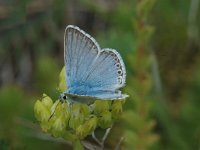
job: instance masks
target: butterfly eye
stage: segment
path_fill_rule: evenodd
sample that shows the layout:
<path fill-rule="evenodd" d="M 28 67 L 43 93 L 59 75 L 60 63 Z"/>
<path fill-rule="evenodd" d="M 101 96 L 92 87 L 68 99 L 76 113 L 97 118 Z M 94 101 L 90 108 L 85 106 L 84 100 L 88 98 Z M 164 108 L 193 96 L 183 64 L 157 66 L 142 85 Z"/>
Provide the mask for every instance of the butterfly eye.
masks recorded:
<path fill-rule="evenodd" d="M 67 96 L 63 95 L 62 99 L 63 97 L 63 100 L 65 100 L 67 99 Z"/>

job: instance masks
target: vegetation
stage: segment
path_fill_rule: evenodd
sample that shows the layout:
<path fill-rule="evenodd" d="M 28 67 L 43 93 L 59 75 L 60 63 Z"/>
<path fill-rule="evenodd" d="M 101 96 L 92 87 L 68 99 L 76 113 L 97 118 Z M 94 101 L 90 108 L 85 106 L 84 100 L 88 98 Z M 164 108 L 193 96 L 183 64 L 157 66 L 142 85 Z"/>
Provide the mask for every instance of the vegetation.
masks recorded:
<path fill-rule="evenodd" d="M 81 149 L 86 148 L 91 150 L 95 146 L 100 149 L 103 147 L 107 149 L 166 150 L 196 150 L 200 149 L 200 113 L 199 109 L 200 103 L 200 73 L 199 69 L 200 63 L 200 46 L 199 33 L 200 21 L 199 0 L 167 1 L 145 0 L 103 1 L 81 0 L 77 1 L 69 0 L 39 0 L 7 1 L 3 0 L 0 4 L 0 126 L 0 150 L 21 149 L 33 150 L 38 149 Z M 123 92 L 128 94 L 129 98 L 119 104 L 102 103 L 98 101 L 92 105 L 104 105 L 105 110 L 78 104 L 71 108 L 57 100 L 61 91 L 66 88 L 63 74 L 59 75 L 64 65 L 63 54 L 63 39 L 64 29 L 69 24 L 75 24 L 90 34 L 97 40 L 102 48 L 107 47 L 115 48 L 121 54 L 126 66 L 127 74 L 127 82 Z M 76 118 L 71 117 L 74 111 L 79 112 Z M 91 136 L 94 130 L 96 135 Z M 105 136 L 103 141 L 98 140 Z"/>

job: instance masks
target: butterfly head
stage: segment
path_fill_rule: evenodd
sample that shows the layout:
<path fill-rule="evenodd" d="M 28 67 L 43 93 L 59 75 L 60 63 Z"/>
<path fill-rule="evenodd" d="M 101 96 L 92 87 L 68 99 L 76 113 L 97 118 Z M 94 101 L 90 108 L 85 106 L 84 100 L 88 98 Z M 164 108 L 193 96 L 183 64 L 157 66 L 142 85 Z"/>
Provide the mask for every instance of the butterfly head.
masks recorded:
<path fill-rule="evenodd" d="M 66 93 L 61 93 L 60 95 L 60 99 L 62 102 L 66 101 L 67 97 L 65 94 Z"/>

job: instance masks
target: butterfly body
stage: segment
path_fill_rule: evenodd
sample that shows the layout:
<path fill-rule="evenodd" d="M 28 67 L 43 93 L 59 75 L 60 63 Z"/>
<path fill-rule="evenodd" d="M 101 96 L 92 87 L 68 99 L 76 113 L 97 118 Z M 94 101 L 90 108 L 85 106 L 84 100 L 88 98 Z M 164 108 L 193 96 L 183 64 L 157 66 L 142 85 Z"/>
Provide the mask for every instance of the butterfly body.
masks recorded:
<path fill-rule="evenodd" d="M 127 97 L 127 95 L 121 93 L 119 89 L 125 86 L 125 81 L 126 73 L 124 64 L 122 59 L 120 55 L 116 50 L 108 48 L 104 49 L 100 49 L 100 47 L 96 41 L 89 35 L 77 27 L 70 25 L 66 27 L 65 33 L 64 44 L 65 50 L 64 56 L 66 72 L 66 79 L 68 90 L 63 94 L 74 101 L 80 102 L 79 101 L 83 102 L 87 99 L 95 100 L 98 99 L 105 100 L 109 99 L 112 100 L 119 99 L 123 99 Z"/>

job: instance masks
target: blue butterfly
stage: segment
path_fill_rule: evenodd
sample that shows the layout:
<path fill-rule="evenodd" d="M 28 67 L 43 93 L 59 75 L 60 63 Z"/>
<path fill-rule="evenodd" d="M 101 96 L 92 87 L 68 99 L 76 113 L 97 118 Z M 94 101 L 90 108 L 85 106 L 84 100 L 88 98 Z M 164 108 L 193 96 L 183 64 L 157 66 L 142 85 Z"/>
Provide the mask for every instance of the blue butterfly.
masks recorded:
<path fill-rule="evenodd" d="M 102 49 L 100 47 L 93 37 L 86 33 L 78 27 L 72 25 L 68 25 L 65 30 L 64 39 L 64 60 L 66 72 L 66 80 L 68 88 L 65 92 L 61 94 L 61 99 L 63 100 L 68 98 L 72 101 L 83 103 L 86 103 L 94 101 L 98 99 L 103 100 L 116 100 L 125 99 L 129 95 L 122 94 L 119 88 L 125 87 L 126 73 L 125 66 L 123 61 L 120 55 L 116 50 L 108 48 Z"/>

